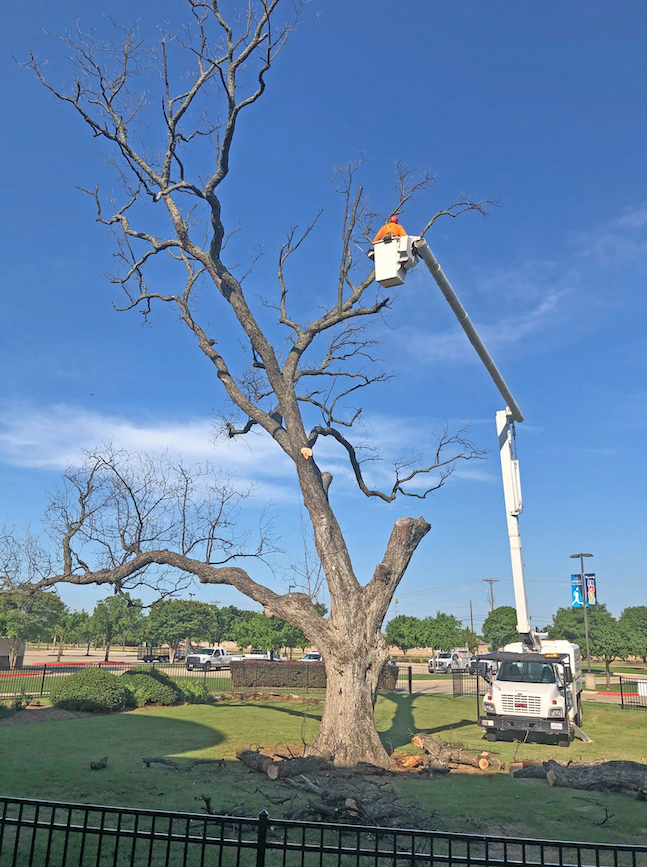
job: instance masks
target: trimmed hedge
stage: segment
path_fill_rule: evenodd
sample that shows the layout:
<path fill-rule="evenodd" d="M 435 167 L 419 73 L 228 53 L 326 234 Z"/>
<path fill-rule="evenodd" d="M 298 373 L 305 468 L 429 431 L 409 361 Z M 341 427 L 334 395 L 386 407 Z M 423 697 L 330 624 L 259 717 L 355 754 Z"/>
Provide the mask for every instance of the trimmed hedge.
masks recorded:
<path fill-rule="evenodd" d="M 88 668 L 62 678 L 52 686 L 50 696 L 52 704 L 56 707 L 72 711 L 84 711 L 102 713 L 118 711 L 133 707 L 137 704 L 134 695 L 120 677 L 99 668 Z"/>
<path fill-rule="evenodd" d="M 148 704 L 161 705 L 172 705 L 184 700 L 183 690 L 164 673 L 153 667 L 137 667 L 128 671 L 121 676 L 122 680 L 135 697 L 137 707 L 143 707 Z"/>
<path fill-rule="evenodd" d="M 233 689 L 267 687 L 301 689 L 326 689 L 326 675 L 324 662 L 277 662 L 253 660 L 233 661 L 230 666 Z M 397 666 L 386 664 L 381 673 L 379 681 L 379 690 L 393 690 L 397 682 L 398 672 Z"/>

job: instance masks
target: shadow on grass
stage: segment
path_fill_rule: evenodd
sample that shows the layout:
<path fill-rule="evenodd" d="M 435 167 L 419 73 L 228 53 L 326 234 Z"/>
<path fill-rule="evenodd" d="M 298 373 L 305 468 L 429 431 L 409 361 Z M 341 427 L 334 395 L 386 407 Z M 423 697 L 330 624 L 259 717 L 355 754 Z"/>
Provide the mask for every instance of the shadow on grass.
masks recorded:
<path fill-rule="evenodd" d="M 392 751 L 400 747 L 410 744 L 411 737 L 417 733 L 423 731 L 429 734 L 461 728 L 474 725 L 474 720 L 463 719 L 441 724 L 435 727 L 427 727 L 421 728 L 416 725 L 414 717 L 414 708 L 416 701 L 421 697 L 417 695 L 391 694 L 383 697 L 395 705 L 395 712 L 392 718 L 390 728 L 380 732 L 380 737 L 385 746 Z"/>

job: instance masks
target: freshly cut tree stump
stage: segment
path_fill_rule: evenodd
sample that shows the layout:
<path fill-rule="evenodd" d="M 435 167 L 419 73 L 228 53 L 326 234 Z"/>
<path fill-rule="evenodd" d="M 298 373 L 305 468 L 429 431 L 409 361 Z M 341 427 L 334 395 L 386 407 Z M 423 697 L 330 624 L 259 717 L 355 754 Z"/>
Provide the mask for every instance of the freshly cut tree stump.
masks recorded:
<path fill-rule="evenodd" d="M 571 764 L 564 766 L 553 760 L 548 760 L 544 765 L 546 772 L 546 778 L 551 786 L 575 788 L 580 789 L 610 791 L 624 793 L 639 798 L 647 798 L 647 765 L 629 761 L 611 761 L 600 764 L 580 765 Z"/>

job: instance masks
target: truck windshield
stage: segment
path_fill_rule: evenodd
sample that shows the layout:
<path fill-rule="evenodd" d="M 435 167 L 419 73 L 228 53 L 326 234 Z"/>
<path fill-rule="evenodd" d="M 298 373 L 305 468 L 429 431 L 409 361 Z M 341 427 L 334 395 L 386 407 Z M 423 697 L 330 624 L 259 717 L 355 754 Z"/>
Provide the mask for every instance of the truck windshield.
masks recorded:
<path fill-rule="evenodd" d="M 540 684 L 538 683 L 555 683 L 556 679 L 553 667 L 549 663 L 533 662 L 524 662 L 520 661 L 516 662 L 507 661 L 502 663 L 496 679 L 501 681 Z"/>
<path fill-rule="evenodd" d="M 198 647 L 196 652 L 200 655 L 213 655 L 215 651 L 213 648 L 208 648 Z"/>

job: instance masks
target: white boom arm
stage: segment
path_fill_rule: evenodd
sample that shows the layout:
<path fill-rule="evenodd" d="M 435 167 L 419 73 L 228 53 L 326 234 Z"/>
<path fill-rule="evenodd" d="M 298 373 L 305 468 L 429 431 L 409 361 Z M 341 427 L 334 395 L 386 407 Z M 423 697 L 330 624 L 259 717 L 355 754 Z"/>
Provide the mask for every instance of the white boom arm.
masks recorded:
<path fill-rule="evenodd" d="M 529 616 L 525 586 L 524 566 L 518 517 L 523 508 L 519 471 L 519 464 L 516 456 L 515 433 L 514 424 L 509 409 L 496 412 L 496 423 L 498 436 L 510 551 L 517 618 L 517 630 L 523 642 L 529 649 L 541 651 L 541 642 L 532 628 Z"/>
<path fill-rule="evenodd" d="M 424 239 L 416 239 L 413 245 L 416 252 L 425 264 L 457 317 L 459 322 L 491 376 L 507 405 L 506 410 L 498 411 L 496 416 L 509 540 L 517 617 L 517 628 L 524 645 L 531 650 L 541 650 L 541 642 L 532 627 L 528 611 L 518 515 L 522 509 L 519 469 L 514 440 L 514 421 L 522 422 L 524 418 L 518 405 L 438 262 Z"/>

